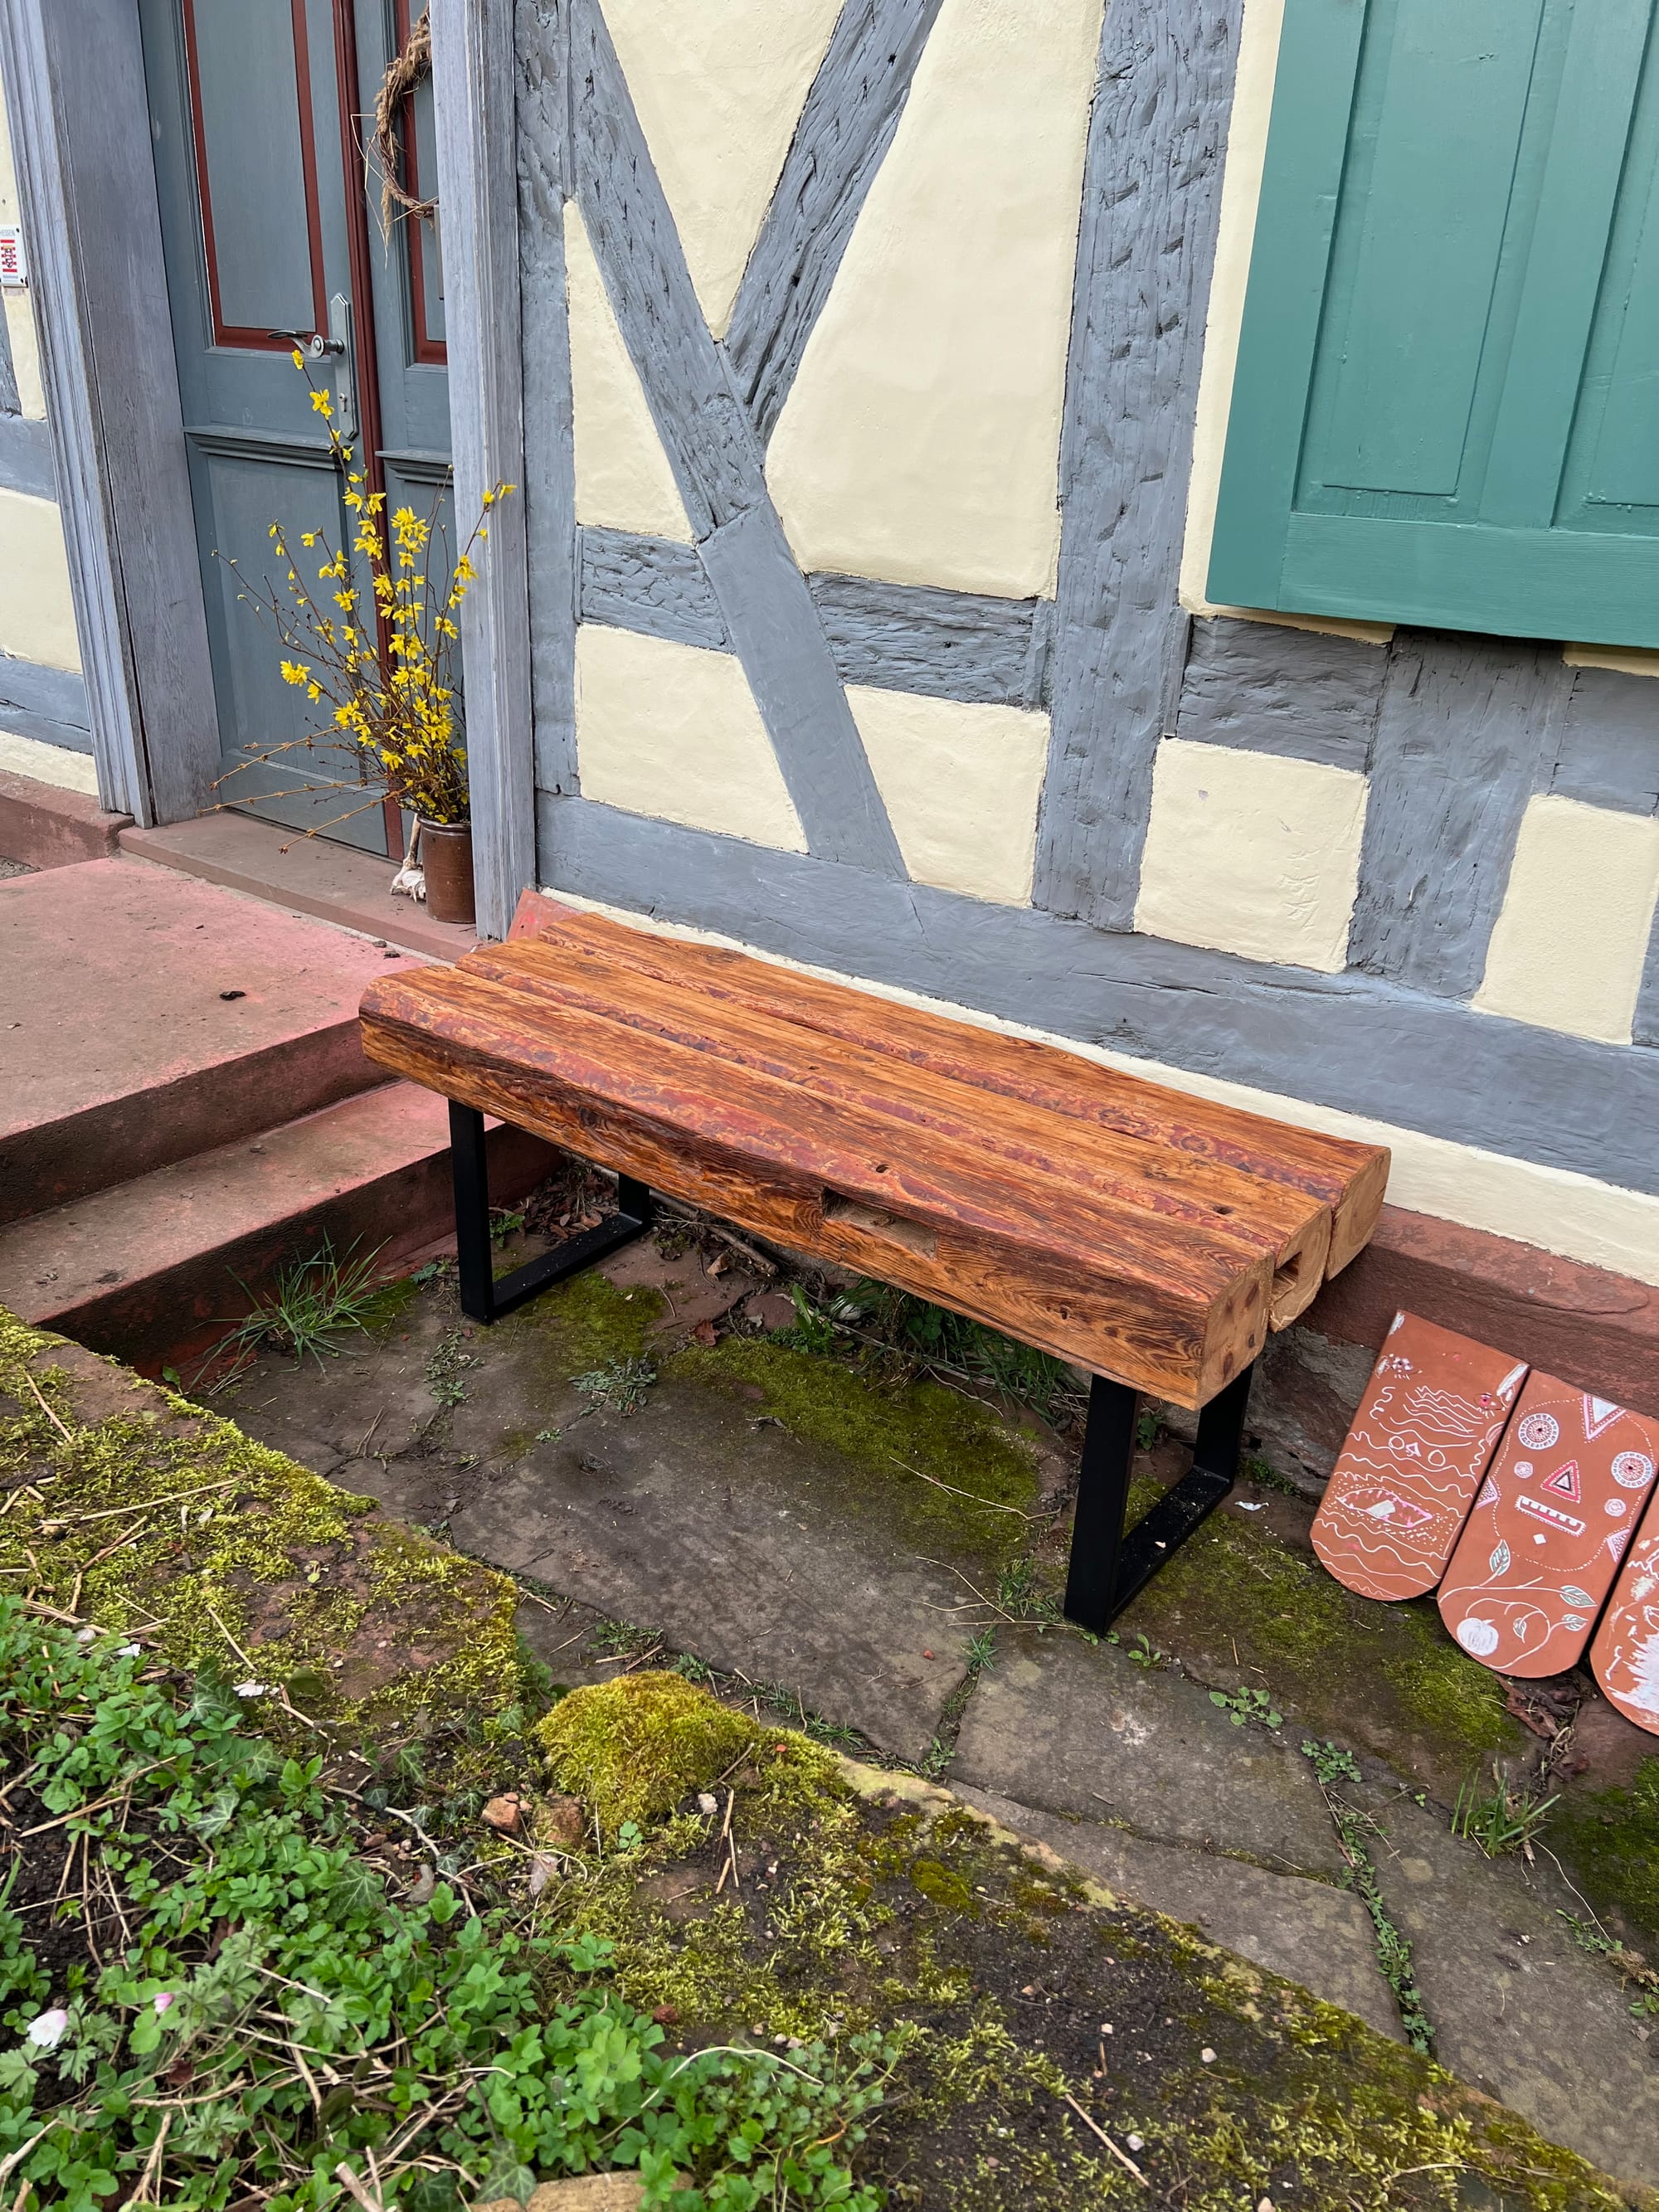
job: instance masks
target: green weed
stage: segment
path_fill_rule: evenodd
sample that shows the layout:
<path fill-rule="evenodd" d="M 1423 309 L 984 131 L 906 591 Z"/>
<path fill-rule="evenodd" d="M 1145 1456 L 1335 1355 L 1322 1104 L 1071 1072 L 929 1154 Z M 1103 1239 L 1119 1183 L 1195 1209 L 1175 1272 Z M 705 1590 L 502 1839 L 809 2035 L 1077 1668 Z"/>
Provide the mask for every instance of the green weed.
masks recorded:
<path fill-rule="evenodd" d="M 626 1417 L 638 1409 L 658 1379 L 658 1370 L 648 1358 L 613 1358 L 573 1378 L 574 1387 L 588 1401 L 587 1411 L 606 1410 Z"/>
<path fill-rule="evenodd" d="M 255 1294 L 239 1277 L 232 1277 L 252 1301 L 252 1311 L 230 1327 L 205 1357 L 198 1375 L 230 1362 L 220 1386 L 242 1370 L 263 1349 L 271 1346 L 302 1362 L 308 1353 L 321 1368 L 323 1355 L 337 1356 L 343 1347 L 332 1340 L 352 1330 L 364 1333 L 388 1295 L 388 1286 L 380 1280 L 377 1265 L 381 1248 L 357 1257 L 356 1243 L 338 1257 L 326 1237 L 315 1255 L 280 1270 L 270 1290 Z"/>
<path fill-rule="evenodd" d="M 1233 1724 L 1240 1727 L 1251 1721 L 1258 1722 L 1270 1729 L 1276 1730 L 1282 1726 L 1284 1715 L 1274 1708 L 1266 1692 L 1256 1687 L 1242 1687 L 1230 1692 L 1212 1690 L 1209 1692 L 1211 1702 L 1226 1711 Z"/>
<path fill-rule="evenodd" d="M 0 1598 L 0 1749 L 37 1806 L 62 1822 L 44 1852 L 80 1846 L 89 1898 L 110 1894 L 126 1924 L 119 1943 L 68 1942 L 0 1899 L 0 2019 L 15 2039 L 0 2055 L 0 2159 L 23 2193 L 70 2212 L 146 2201 L 202 2212 L 235 2198 L 313 2212 L 339 2203 L 341 2167 L 386 2206 L 441 2212 L 505 2194 L 525 2200 L 539 2178 L 621 2166 L 638 2172 L 644 2206 L 683 2205 L 736 2212 L 774 2202 L 873 2212 L 880 2199 L 838 2163 L 860 2140 L 899 2054 L 895 2040 L 866 2034 L 774 2051 L 739 2045 L 671 2057 L 661 2028 L 609 1987 L 610 1942 L 539 1924 L 530 1910 L 471 1893 L 470 1906 L 435 1860 L 424 1808 L 399 1815 L 422 1848 L 428 1870 L 407 1899 L 392 1893 L 352 1793 L 330 1784 L 321 1757 L 287 1758 L 246 1725 L 261 1689 L 202 1674 L 185 1704 L 140 1678 L 149 1662 L 112 1634 L 78 1639 Z M 88 1909 L 73 1892 L 55 1917 L 72 1925 Z M 624 1826 L 616 1848 L 640 1848 Z"/>
<path fill-rule="evenodd" d="M 1486 1786 L 1478 1772 L 1461 1786 L 1451 1820 L 1452 1833 L 1474 1843 L 1491 1859 L 1520 1850 L 1530 1863 L 1533 1856 L 1531 1846 L 1559 1796 L 1539 1797 L 1528 1784 L 1516 1784 L 1496 1764 L 1492 1765 L 1491 1787 Z"/>

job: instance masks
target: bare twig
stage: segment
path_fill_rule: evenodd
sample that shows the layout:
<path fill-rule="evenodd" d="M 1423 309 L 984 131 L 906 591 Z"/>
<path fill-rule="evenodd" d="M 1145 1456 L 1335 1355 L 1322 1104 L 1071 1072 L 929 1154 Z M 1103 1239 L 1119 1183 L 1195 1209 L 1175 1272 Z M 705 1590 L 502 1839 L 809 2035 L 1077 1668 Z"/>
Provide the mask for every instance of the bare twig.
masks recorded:
<path fill-rule="evenodd" d="M 25 1368 L 22 1371 L 37 1401 L 52 1423 L 66 1442 L 72 1443 L 73 1437 L 70 1431 L 46 1400 L 32 1374 Z"/>
<path fill-rule="evenodd" d="M 158 2178 L 167 2138 L 172 2124 L 173 2113 L 167 2110 L 164 2114 L 155 2138 L 137 2185 L 125 2202 L 124 2209 L 143 2203 L 149 2200 L 152 2185 Z"/>
<path fill-rule="evenodd" d="M 380 2200 L 367 2191 L 349 2165 L 343 2160 L 334 2170 L 334 2177 L 348 2191 L 365 2212 L 386 2212 Z"/>
<path fill-rule="evenodd" d="M 1113 2140 L 1099 2124 L 1091 2118 L 1069 2093 L 1064 2093 L 1064 2100 L 1073 2112 L 1096 2136 L 1125 2169 L 1145 2188 L 1151 2185 L 1142 2170 Z"/>
<path fill-rule="evenodd" d="M 1027 1521 L 1048 1519 L 1050 1516 L 1044 1510 L 1031 1512 L 994 1501 L 957 1488 L 890 1454 L 894 1462 L 924 1481 L 986 1510 L 1007 1513 Z"/>

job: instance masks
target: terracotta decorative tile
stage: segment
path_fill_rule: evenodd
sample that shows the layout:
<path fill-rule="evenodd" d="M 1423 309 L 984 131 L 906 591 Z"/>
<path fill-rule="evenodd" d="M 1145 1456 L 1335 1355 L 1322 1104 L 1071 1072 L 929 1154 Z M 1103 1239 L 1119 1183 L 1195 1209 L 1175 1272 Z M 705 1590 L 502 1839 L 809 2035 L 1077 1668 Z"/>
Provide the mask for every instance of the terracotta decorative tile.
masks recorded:
<path fill-rule="evenodd" d="M 1434 1589 L 1446 1568 L 1480 1479 L 1528 1370 L 1510 1356 L 1403 1312 L 1396 1316 L 1335 1467 L 1311 1534 L 1316 1553 L 1336 1579 L 1362 1595 L 1387 1601 L 1419 1596 Z"/>
<path fill-rule="evenodd" d="M 1442 1616 L 1462 1647 L 1496 1671 L 1530 1677 L 1554 1674 L 1573 1666 L 1583 1653 L 1648 1500 L 1655 1477 L 1655 1425 L 1613 1404 L 1535 1370 L 1528 1380 L 1451 1560 L 1438 1598 Z"/>
<path fill-rule="evenodd" d="M 1591 1645 L 1590 1662 L 1595 1678 L 1612 1704 L 1631 1722 L 1659 1735 L 1659 1508 L 1645 1515 Z M 1620 1440 L 1625 1480 L 1634 1479 L 1645 1468 L 1650 1479 L 1659 1455 L 1659 1423 L 1627 1414 L 1627 1432 Z"/>

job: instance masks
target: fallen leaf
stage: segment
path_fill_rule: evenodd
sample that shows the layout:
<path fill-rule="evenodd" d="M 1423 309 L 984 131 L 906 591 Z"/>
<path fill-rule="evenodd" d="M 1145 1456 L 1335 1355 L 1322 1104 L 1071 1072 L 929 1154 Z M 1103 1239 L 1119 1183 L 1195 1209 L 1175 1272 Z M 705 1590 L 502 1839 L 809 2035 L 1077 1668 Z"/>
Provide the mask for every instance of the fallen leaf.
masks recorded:
<path fill-rule="evenodd" d="M 711 1348 L 717 1343 L 717 1333 L 713 1322 L 705 1318 L 696 1324 L 692 1333 L 696 1341 L 702 1346 Z"/>

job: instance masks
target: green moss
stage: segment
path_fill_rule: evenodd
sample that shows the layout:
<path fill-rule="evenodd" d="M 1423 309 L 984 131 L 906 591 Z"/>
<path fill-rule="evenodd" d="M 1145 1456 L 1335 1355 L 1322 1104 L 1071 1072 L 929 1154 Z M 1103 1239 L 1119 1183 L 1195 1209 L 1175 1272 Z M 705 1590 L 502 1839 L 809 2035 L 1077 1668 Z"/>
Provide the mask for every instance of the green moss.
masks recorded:
<path fill-rule="evenodd" d="M 1548 1844 L 1571 1869 L 1574 1880 L 1597 1910 L 1623 1915 L 1635 1935 L 1650 1943 L 1659 1942 L 1659 1755 L 1643 1759 L 1631 1788 L 1569 1793 L 1551 1815 Z"/>
<path fill-rule="evenodd" d="M 621 1289 L 596 1268 L 589 1268 L 543 1295 L 496 1328 L 499 1335 L 536 1343 L 547 1366 L 549 1381 L 562 1382 L 611 1362 L 641 1358 L 648 1346 L 653 1325 L 665 1310 L 661 1293 L 648 1286 Z"/>
<path fill-rule="evenodd" d="M 1504 1689 L 1492 1673 L 1462 1652 L 1445 1632 L 1432 1601 L 1388 1606 L 1355 1596 L 1327 1574 L 1316 1558 L 1247 1517 L 1224 1510 L 1212 1516 L 1121 1619 L 1117 1628 L 1126 1644 L 1142 1632 L 1157 1648 L 1176 1655 L 1205 1679 L 1261 1687 L 1299 1723 L 1375 1753 L 1449 1796 L 1472 1765 L 1492 1753 L 1516 1754 L 1523 1747 L 1523 1732 L 1505 1711 Z"/>
<path fill-rule="evenodd" d="M 970 1886 L 962 1875 L 934 1858 L 921 1857 L 911 1862 L 908 1875 L 913 1888 L 941 1909 L 951 1913 L 976 1915 L 977 1909 Z"/>
<path fill-rule="evenodd" d="M 947 1547 L 1000 1563 L 1024 1551 L 1036 1504 L 1035 1453 L 1026 1440 L 1007 1428 L 988 1406 L 930 1382 L 914 1382 L 893 1393 L 880 1391 L 842 1364 L 775 1343 L 732 1338 L 711 1349 L 692 1346 L 669 1364 L 669 1374 L 757 1400 L 761 1412 L 803 1440 L 835 1452 L 848 1463 L 849 1476 L 862 1475 L 918 1547 Z"/>
<path fill-rule="evenodd" d="M 173 1663 L 190 1668 L 212 1658 L 233 1671 L 283 1684 L 301 1714 L 339 1723 L 349 1735 L 402 1727 L 422 1711 L 497 1714 L 514 1704 L 522 1688 L 514 1623 L 517 1594 L 510 1580 L 382 1516 L 372 1501 L 348 1494 L 190 1402 L 0 1312 L 0 1392 L 21 1411 L 0 1424 L 0 1477 L 27 1478 L 0 1527 L 0 1570 L 58 1610 L 139 1635 Z"/>
<path fill-rule="evenodd" d="M 757 1745 L 757 1728 L 674 1672 L 635 1673 L 609 1683 L 581 1686 L 562 1700 L 538 1724 L 537 1735 L 549 1756 L 550 1771 L 561 1788 L 580 1796 L 596 1811 L 604 1832 L 612 1835 L 625 1820 L 640 1824 L 666 1814 L 692 1791 L 707 1789 Z"/>

